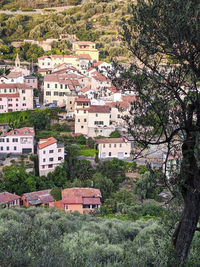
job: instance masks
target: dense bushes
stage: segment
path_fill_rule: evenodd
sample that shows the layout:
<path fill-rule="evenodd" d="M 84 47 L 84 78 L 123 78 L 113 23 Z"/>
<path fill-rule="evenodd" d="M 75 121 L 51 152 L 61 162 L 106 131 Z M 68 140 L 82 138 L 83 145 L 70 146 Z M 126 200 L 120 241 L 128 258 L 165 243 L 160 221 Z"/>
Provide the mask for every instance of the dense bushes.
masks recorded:
<path fill-rule="evenodd" d="M 138 221 L 137 223 L 123 222 L 115 220 L 111 221 L 107 220 L 103 221 L 97 218 L 93 218 L 88 216 L 75 214 L 67 214 L 53 209 L 47 210 L 43 209 L 29 208 L 28 210 L 20 209 L 0 210 L 0 218 L 1 226 L 0 237 L 1 241 L 0 256 L 0 265 L 5 266 L 87 266 L 141 266 L 141 255 L 143 259 L 143 264 L 155 262 L 157 266 L 166 266 L 166 249 L 168 241 L 164 238 L 165 232 L 163 228 L 153 221 L 146 222 Z"/>

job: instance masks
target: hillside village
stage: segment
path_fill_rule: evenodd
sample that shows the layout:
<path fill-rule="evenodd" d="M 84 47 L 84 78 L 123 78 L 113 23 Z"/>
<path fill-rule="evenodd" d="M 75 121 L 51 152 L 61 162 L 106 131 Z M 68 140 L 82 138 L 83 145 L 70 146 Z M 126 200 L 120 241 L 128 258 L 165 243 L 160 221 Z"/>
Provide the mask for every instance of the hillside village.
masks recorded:
<path fill-rule="evenodd" d="M 93 144 L 88 151 L 92 152 L 89 157 L 83 154 L 81 157 L 91 161 L 93 164 L 98 161 L 115 159 L 124 160 L 128 162 L 132 161 L 137 152 L 137 149 L 131 137 L 128 133 L 128 127 L 124 118 L 129 115 L 132 104 L 138 99 L 133 88 L 126 90 L 121 89 L 114 86 L 110 77 L 113 67 L 111 63 L 99 61 L 99 52 L 96 48 L 95 43 L 87 41 L 72 41 L 72 55 L 48 55 L 39 57 L 37 65 L 32 71 L 27 67 L 22 65 L 18 54 L 17 53 L 14 66 L 9 66 L 10 70 L 9 74 L 1 76 L 0 83 L 1 92 L 0 97 L 0 113 L 24 112 L 34 110 L 38 111 L 54 109 L 58 111 L 58 120 L 61 125 L 67 123 L 67 120 L 71 120 L 73 125 L 73 130 L 70 135 L 75 138 L 83 136 L 87 140 L 93 140 Z M 12 128 L 9 123 L 1 124 L 0 149 L 1 158 L 9 156 L 8 165 L 17 158 L 28 155 L 37 155 L 38 167 L 39 176 L 46 176 L 62 164 L 68 156 L 63 141 L 57 140 L 54 135 L 47 138 L 38 138 L 36 133 L 39 129 L 32 127 Z M 139 165 L 144 165 L 148 162 L 154 166 L 162 166 L 165 149 L 153 150 L 149 149 L 143 157 L 138 162 Z M 169 169 L 172 169 L 173 156 L 169 163 Z"/>

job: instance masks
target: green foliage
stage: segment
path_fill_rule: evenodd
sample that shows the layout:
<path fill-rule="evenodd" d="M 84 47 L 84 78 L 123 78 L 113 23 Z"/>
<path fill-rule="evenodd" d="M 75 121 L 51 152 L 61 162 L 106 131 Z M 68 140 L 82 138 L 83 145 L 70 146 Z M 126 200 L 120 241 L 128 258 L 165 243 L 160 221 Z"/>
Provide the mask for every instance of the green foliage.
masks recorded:
<path fill-rule="evenodd" d="M 95 149 L 80 149 L 77 151 L 77 155 L 81 156 L 90 157 L 94 157 L 95 155 L 98 151 Z"/>
<path fill-rule="evenodd" d="M 73 214 L 69 214 L 53 209 L 30 208 L 28 209 L 6 209 L 0 210 L 0 218 L 1 226 L 0 237 L 1 241 L 0 260 L 0 265 L 5 266 L 52 266 L 56 267 L 63 266 L 67 266 L 71 267 L 76 266 L 111 266 L 115 267 L 140 266 L 151 266 L 152 263 L 159 267 L 163 267 L 168 266 L 169 248 L 169 239 L 166 234 L 166 229 L 161 225 L 153 220 L 149 221 L 125 222 L 116 220 L 102 220 L 87 215 Z M 195 251 L 195 245 L 194 247 L 192 258 L 193 260 L 197 252 L 197 261 L 194 263 L 198 265 L 198 250 Z M 200 239 L 197 235 L 197 243 Z"/>
<path fill-rule="evenodd" d="M 51 189 L 50 193 L 56 201 L 58 201 L 62 199 L 61 190 L 60 188 L 56 187 L 55 187 Z"/>
<path fill-rule="evenodd" d="M 157 174 L 149 171 L 147 171 L 143 174 L 142 175 L 140 179 L 135 183 L 134 188 L 134 193 L 138 194 L 140 196 L 141 200 L 149 198 L 155 198 L 158 193 L 159 193 L 160 187 L 157 187 L 158 176 L 155 175 Z"/>
<path fill-rule="evenodd" d="M 119 138 L 121 135 L 119 130 L 114 130 L 116 131 L 111 132 L 109 136 L 111 138 Z"/>

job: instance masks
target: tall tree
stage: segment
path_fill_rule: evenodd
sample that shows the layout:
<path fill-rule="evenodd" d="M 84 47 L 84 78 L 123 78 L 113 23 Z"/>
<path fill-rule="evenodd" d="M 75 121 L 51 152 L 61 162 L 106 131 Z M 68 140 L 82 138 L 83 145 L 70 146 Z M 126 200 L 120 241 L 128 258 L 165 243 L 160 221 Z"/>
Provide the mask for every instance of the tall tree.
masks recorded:
<path fill-rule="evenodd" d="M 181 263 L 186 260 L 194 234 L 197 229 L 197 225 L 200 214 L 200 95 L 198 89 L 198 83 L 200 79 L 200 3 L 196 0 L 138 0 L 136 5 L 132 5 L 132 10 L 129 18 L 124 20 L 122 34 L 123 39 L 130 53 L 133 57 L 132 63 L 130 68 L 126 69 L 122 66 L 118 66 L 119 70 L 115 73 L 121 73 L 121 79 L 114 79 L 116 85 L 121 86 L 125 89 L 134 88 L 136 94 L 140 99 L 134 103 L 130 113 L 126 118 L 131 133 L 137 142 L 141 143 L 144 147 L 150 145 L 162 145 L 166 144 L 167 150 L 167 156 L 171 153 L 176 150 L 175 146 L 179 146 L 182 151 L 182 161 L 179 173 L 173 177 L 173 183 L 178 186 L 182 195 L 184 202 L 184 206 L 182 215 L 173 235 L 174 255 L 177 262 Z M 166 179 L 166 183 L 171 187 L 170 181 Z"/>

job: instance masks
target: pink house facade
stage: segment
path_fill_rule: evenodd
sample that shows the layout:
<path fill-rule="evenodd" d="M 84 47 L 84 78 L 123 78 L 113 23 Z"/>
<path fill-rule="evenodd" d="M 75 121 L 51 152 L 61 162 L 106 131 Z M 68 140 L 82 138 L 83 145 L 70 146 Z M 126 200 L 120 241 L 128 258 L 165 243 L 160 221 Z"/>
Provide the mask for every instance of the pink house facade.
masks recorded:
<path fill-rule="evenodd" d="M 38 88 L 38 81 L 37 77 L 32 75 L 27 75 L 29 76 L 24 76 L 24 84 L 32 88 Z"/>
<path fill-rule="evenodd" d="M 2 134 L 0 136 L 0 154 L 6 154 L 10 153 L 17 154 L 29 154 L 29 153 L 33 154 L 34 152 L 34 139 L 35 135 L 34 128 L 30 127 L 25 127 L 18 129 L 12 130 L 8 132 L 5 130 L 1 129 Z"/>
<path fill-rule="evenodd" d="M 24 84 L 8 84 L 2 83 L 4 84 L 0 84 L 0 113 L 12 112 L 15 111 L 28 110 L 33 109 L 33 88 L 30 87 Z"/>

